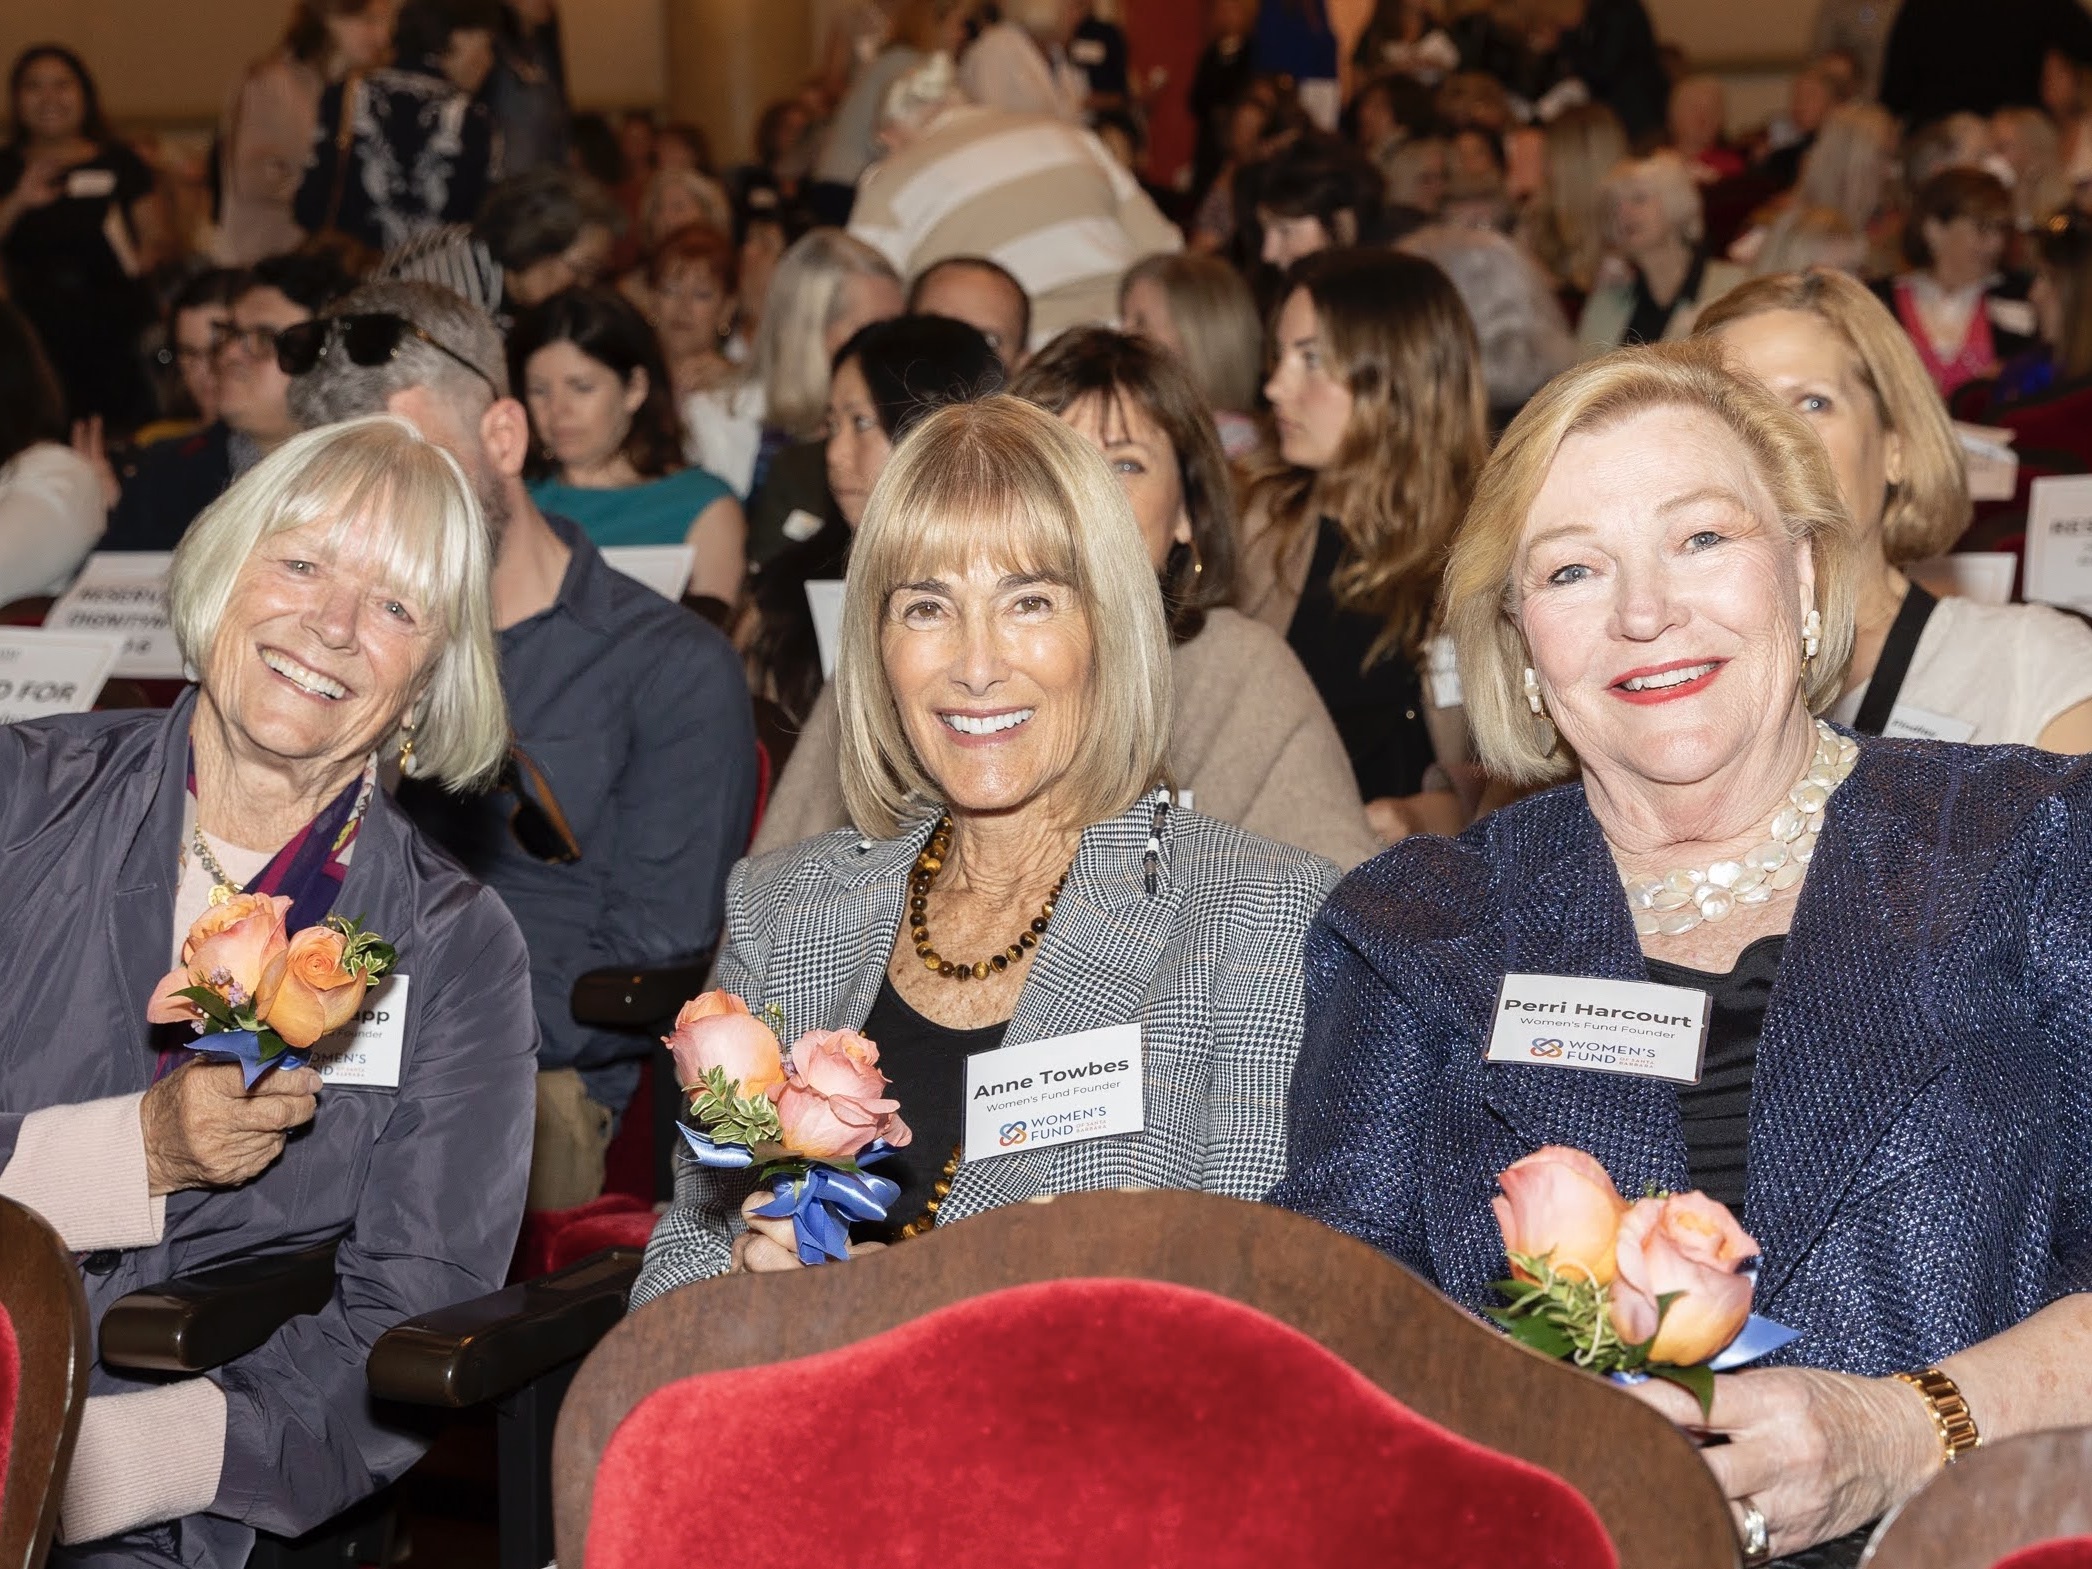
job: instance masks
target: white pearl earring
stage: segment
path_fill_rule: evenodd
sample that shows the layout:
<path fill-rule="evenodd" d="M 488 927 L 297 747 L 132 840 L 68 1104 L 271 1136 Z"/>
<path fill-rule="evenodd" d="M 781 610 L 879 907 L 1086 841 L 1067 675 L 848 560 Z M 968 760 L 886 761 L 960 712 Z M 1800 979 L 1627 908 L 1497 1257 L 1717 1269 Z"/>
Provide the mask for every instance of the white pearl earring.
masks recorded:
<path fill-rule="evenodd" d="M 1803 629 L 1803 649 L 1805 660 L 1812 660 L 1818 655 L 1821 639 L 1822 625 L 1820 613 L 1813 607 L 1806 613 Z"/>
<path fill-rule="evenodd" d="M 1523 691 L 1531 713 L 1536 716 L 1542 715 L 1544 711 L 1540 689 L 1535 670 L 1531 667 L 1525 667 L 1523 674 Z"/>

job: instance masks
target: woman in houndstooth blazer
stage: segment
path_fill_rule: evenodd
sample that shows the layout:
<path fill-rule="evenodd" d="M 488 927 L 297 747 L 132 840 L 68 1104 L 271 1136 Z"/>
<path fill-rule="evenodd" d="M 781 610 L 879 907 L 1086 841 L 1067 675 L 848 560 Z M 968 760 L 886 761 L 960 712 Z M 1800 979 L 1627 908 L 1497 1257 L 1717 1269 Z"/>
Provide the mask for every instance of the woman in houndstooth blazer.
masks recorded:
<path fill-rule="evenodd" d="M 808 1029 L 860 1028 L 882 1046 L 881 1064 L 919 1137 L 900 1157 L 909 1177 L 891 1218 L 940 1224 L 1040 1194 L 1124 1186 L 1178 1186 L 1259 1199 L 1283 1170 L 1286 1092 L 1301 1036 L 1303 938 L 1338 874 L 1328 862 L 1174 806 L 1164 771 L 1171 706 L 1165 611 L 1134 516 L 1099 454 L 1047 412 L 999 396 L 938 411 L 899 449 L 874 490 L 852 552 L 836 680 L 845 796 L 863 833 L 844 829 L 740 864 L 728 884 L 727 937 L 715 982 L 756 1008 L 781 1007 L 791 1036 Z M 1129 1023 L 1141 1026 L 1144 1131 L 960 1162 L 955 1146 L 967 1054 Z M 732 1268 L 797 1268 L 789 1221 L 747 1220 L 748 1176 L 691 1165 L 652 1238 L 633 1304 Z"/>

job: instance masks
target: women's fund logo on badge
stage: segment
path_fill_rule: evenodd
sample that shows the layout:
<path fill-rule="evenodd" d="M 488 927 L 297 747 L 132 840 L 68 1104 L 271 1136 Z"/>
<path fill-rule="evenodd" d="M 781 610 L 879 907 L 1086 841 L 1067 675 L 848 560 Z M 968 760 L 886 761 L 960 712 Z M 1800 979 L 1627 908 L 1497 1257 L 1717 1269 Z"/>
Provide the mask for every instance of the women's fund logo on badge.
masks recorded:
<path fill-rule="evenodd" d="M 1557 1069 L 1609 1072 L 1694 1083 L 1699 1078 L 1710 1000 L 1705 992 L 1695 989 L 1585 977 L 1514 974 L 1507 976 L 1499 993 L 1485 1058 L 1490 1062 L 1532 1064 Z"/>
<path fill-rule="evenodd" d="M 1126 1024 L 973 1054 L 967 1059 L 963 1159 L 969 1162 L 1020 1151 L 1034 1152 L 1079 1140 L 1141 1131 L 1144 1125 L 1142 1041 L 1138 1024 Z"/>

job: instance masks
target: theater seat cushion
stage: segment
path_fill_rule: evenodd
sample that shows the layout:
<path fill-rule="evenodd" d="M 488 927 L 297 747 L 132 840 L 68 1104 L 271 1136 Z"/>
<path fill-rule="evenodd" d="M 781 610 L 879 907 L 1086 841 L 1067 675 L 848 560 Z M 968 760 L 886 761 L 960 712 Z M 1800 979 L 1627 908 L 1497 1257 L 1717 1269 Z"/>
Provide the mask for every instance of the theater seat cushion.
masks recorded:
<path fill-rule="evenodd" d="M 1018 1287 L 967 1300 L 855 1344 L 803 1359 L 682 1379 L 656 1390 L 630 1412 L 609 1443 L 596 1477 L 588 1540 L 589 1569 L 733 1561 L 740 1569 L 1083 1564 L 1088 1569 L 1183 1564 L 1209 1569 L 1251 1569 L 1396 1561 L 1458 1569 L 1613 1569 L 1617 1560 L 1597 1515 L 1567 1483 L 1518 1460 L 1483 1449 L 1416 1415 L 1315 1342 L 1274 1319 L 1222 1297 L 1155 1282 L 1092 1278 Z"/>
<path fill-rule="evenodd" d="M 2080 1536 L 2035 1544 L 2021 1549 L 1998 1561 L 1992 1569 L 2092 1569 L 2092 1536 Z"/>
<path fill-rule="evenodd" d="M 4 1304 L 0 1304 L 0 1492 L 4 1492 L 11 1455 L 12 1437 L 20 1395 L 21 1377 L 20 1347 L 11 1316 Z"/>

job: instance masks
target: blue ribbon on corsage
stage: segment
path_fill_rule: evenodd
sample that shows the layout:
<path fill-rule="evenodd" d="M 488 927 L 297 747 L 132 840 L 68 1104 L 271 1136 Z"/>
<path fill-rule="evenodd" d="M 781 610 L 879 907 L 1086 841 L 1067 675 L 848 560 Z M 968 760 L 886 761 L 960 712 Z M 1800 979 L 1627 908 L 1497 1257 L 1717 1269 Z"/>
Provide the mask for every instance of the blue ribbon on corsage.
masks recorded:
<path fill-rule="evenodd" d="M 799 1174 L 780 1176 L 773 1185 L 773 1200 L 752 1213 L 770 1219 L 790 1217 L 794 1222 L 799 1262 L 808 1265 L 849 1258 L 849 1228 L 852 1223 L 883 1221 L 900 1192 L 900 1185 L 888 1178 L 860 1170 L 849 1172 L 818 1164 Z M 892 1152 L 882 1140 L 864 1149 L 855 1159 L 859 1167 L 874 1163 Z"/>
<path fill-rule="evenodd" d="M 261 1077 L 275 1068 L 295 1069 L 307 1065 L 311 1055 L 308 1050 L 286 1046 L 273 1056 L 264 1056 L 259 1036 L 254 1031 L 237 1030 L 214 1032 L 203 1036 L 198 1043 L 188 1049 L 203 1061 L 232 1061 L 240 1064 L 245 1088 L 251 1090 Z"/>
<path fill-rule="evenodd" d="M 753 1153 L 746 1145 L 716 1140 L 686 1124 L 678 1123 L 678 1129 L 688 1146 L 693 1157 L 699 1164 L 716 1169 L 744 1169 L 753 1164 Z"/>
<path fill-rule="evenodd" d="M 862 1169 L 890 1155 L 894 1148 L 882 1140 L 869 1145 L 856 1156 L 856 1172 L 813 1163 L 805 1171 L 782 1174 L 773 1181 L 773 1200 L 752 1212 L 768 1219 L 790 1218 L 794 1223 L 799 1261 L 808 1265 L 849 1258 L 849 1227 L 854 1223 L 883 1221 L 900 1192 L 900 1184 Z M 678 1127 L 694 1159 L 708 1167 L 725 1170 L 746 1169 L 755 1163 L 750 1147 L 713 1138 L 680 1122 Z"/>
<path fill-rule="evenodd" d="M 1801 1332 L 1757 1314 L 1752 1313 L 1734 1340 L 1708 1363 L 1710 1370 L 1717 1373 L 1732 1371 L 1773 1353 L 1799 1337 Z"/>

